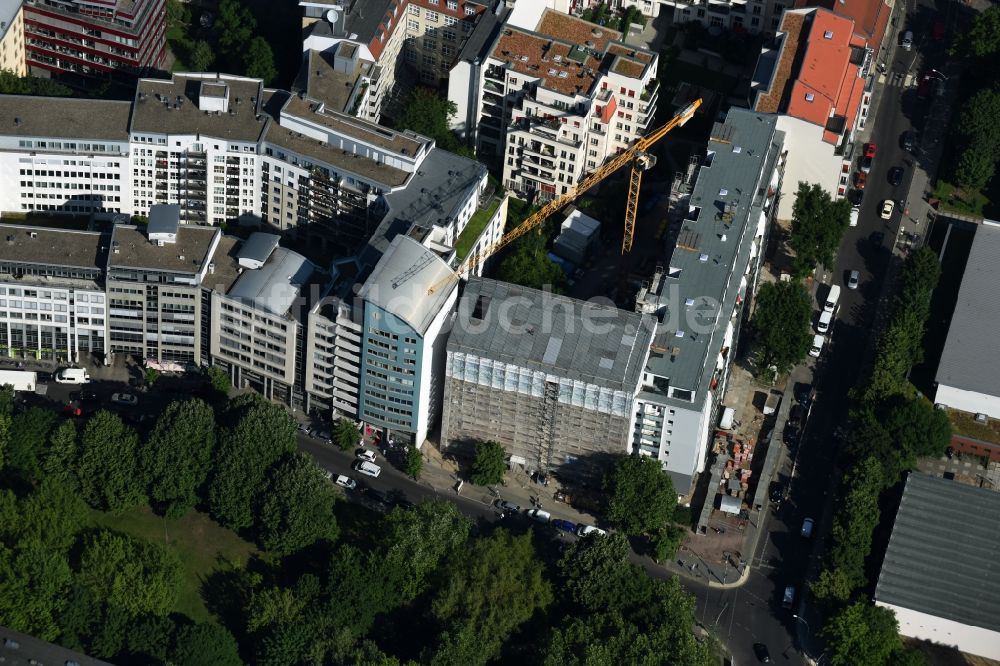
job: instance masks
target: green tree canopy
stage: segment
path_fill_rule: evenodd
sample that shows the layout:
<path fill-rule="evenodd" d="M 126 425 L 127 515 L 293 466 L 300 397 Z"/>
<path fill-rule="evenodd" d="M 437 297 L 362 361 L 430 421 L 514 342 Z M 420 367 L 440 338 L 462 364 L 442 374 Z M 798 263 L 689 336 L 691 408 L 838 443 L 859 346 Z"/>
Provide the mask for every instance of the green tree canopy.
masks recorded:
<path fill-rule="evenodd" d="M 834 201 L 829 194 L 818 184 L 799 182 L 794 205 L 790 244 L 796 255 L 794 262 L 795 273 L 799 276 L 809 275 L 818 264 L 832 265 L 834 255 L 849 224 L 849 202 L 845 199 Z"/>
<path fill-rule="evenodd" d="M 273 52 L 269 43 L 263 37 L 257 36 L 250 41 L 243 53 L 243 64 L 247 76 L 258 78 L 262 79 L 266 85 L 274 81 L 278 73 L 275 65 Z"/>
<path fill-rule="evenodd" d="M 349 451 L 353 450 L 360 445 L 362 438 L 361 432 L 352 420 L 342 417 L 336 421 L 332 435 L 333 442 L 343 451 Z"/>
<path fill-rule="evenodd" d="M 239 655 L 238 646 L 235 639 L 230 632 L 223 627 L 213 623 L 203 623 L 182 626 L 177 631 L 170 662 L 177 666 L 242 666 L 243 663 Z"/>
<path fill-rule="evenodd" d="M 41 464 L 45 457 L 50 435 L 57 424 L 57 417 L 51 410 L 33 407 L 13 417 L 10 427 L 10 436 L 7 457 L 7 467 L 22 478 L 33 482 L 38 480 L 42 472 Z"/>
<path fill-rule="evenodd" d="M 111 605 L 123 610 L 131 616 L 147 613 L 165 615 L 175 603 L 182 573 L 180 560 L 174 551 L 127 535 L 100 529 L 87 539 L 81 554 L 79 576 L 80 582 Z"/>
<path fill-rule="evenodd" d="M 636 454 L 622 457 L 605 476 L 604 486 L 608 496 L 607 519 L 629 536 L 633 536 L 655 531 L 671 523 L 677 497 L 670 476 L 664 472 L 660 463 L 652 458 Z"/>
<path fill-rule="evenodd" d="M 804 359 L 810 347 L 812 336 L 811 332 L 812 306 L 809 294 L 799 282 L 766 282 L 760 285 L 752 320 L 755 355 L 754 363 L 759 373 L 770 373 L 772 367 L 777 368 L 777 373 L 782 374 Z"/>
<path fill-rule="evenodd" d="M 443 630 L 441 642 L 434 652 L 432 663 L 474 666 L 488 663 L 497 656 L 504 641 L 519 626 L 531 618 L 537 610 L 546 608 L 553 599 L 551 586 L 543 574 L 543 565 L 536 555 L 531 532 L 515 537 L 502 527 L 490 536 L 477 539 L 471 543 L 464 557 L 453 560 L 431 603 L 431 613 Z"/>
<path fill-rule="evenodd" d="M 232 425 L 222 429 L 215 458 L 214 475 L 209 484 L 209 504 L 212 515 L 218 522 L 232 529 L 244 529 L 253 525 L 255 509 L 259 500 L 267 495 L 267 476 L 269 468 L 284 454 L 295 450 L 295 436 L 297 428 L 294 422 L 281 407 L 267 402 L 258 396 L 246 394 L 252 396 L 240 401 L 234 400 L 228 417 Z"/>
<path fill-rule="evenodd" d="M 377 553 L 379 577 L 400 582 L 398 593 L 402 602 L 409 602 L 430 587 L 432 573 L 446 562 L 450 562 L 457 555 L 468 539 L 470 524 L 468 519 L 460 513 L 454 504 L 440 499 L 422 501 L 414 510 L 394 509 L 383 520 Z"/>
<path fill-rule="evenodd" d="M 951 425 L 946 412 L 934 408 L 933 404 L 921 397 L 909 398 L 898 396 L 874 406 L 864 406 L 857 411 L 852 419 L 853 427 L 848 440 L 848 452 L 858 460 L 870 455 L 881 462 L 886 487 L 896 483 L 904 471 L 914 468 L 917 458 L 942 455 L 951 440 Z"/>
<path fill-rule="evenodd" d="M 489 441 L 485 442 L 476 442 L 475 457 L 470 478 L 472 483 L 483 486 L 497 484 L 502 481 L 507 468 L 507 455 L 503 447 L 498 442 Z"/>
<path fill-rule="evenodd" d="M 821 632 L 827 641 L 827 651 L 830 663 L 834 666 L 852 666 L 856 664 L 864 664 L 868 666 L 882 666 L 888 664 L 891 656 L 902 649 L 902 641 L 898 632 L 898 623 L 892 610 L 871 604 L 866 601 L 858 601 L 846 607 L 829 619 Z"/>
<path fill-rule="evenodd" d="M 971 25 L 960 38 L 952 50 L 953 54 L 976 58 L 989 58 L 1000 53 L 1000 7 L 993 6 L 976 15 Z"/>
<path fill-rule="evenodd" d="M 106 410 L 100 410 L 88 420 L 81 439 L 81 450 L 78 465 L 78 472 L 82 496 L 92 507 L 107 511 L 121 511 L 135 506 L 143 500 L 143 489 L 137 459 L 138 437 L 134 430 L 124 425 L 120 417 Z"/>
<path fill-rule="evenodd" d="M 34 538 L 20 541 L 13 549 L 0 543 L 0 625 L 50 641 L 55 640 L 59 633 L 56 618 L 66 605 L 65 593 L 72 580 L 72 573 L 66 554 L 54 549 Z"/>
<path fill-rule="evenodd" d="M 78 484 L 78 479 L 76 475 L 76 464 L 79 453 L 78 449 L 76 425 L 72 420 L 65 420 L 52 431 L 48 447 L 42 465 L 46 477 L 57 481 L 65 486 L 76 488 Z"/>
<path fill-rule="evenodd" d="M 412 445 L 407 448 L 404 461 L 404 470 L 407 475 L 415 480 L 419 479 L 423 466 L 423 457 L 421 450 Z"/>
<path fill-rule="evenodd" d="M 566 276 L 562 269 L 547 256 L 546 242 L 545 237 L 533 231 L 527 233 L 515 241 L 510 251 L 503 259 L 498 268 L 498 279 L 536 289 L 549 289 L 554 293 L 563 293 L 566 282 Z"/>
<path fill-rule="evenodd" d="M 426 87 L 418 87 L 413 89 L 392 125 L 398 130 L 408 129 L 433 139 L 439 147 L 449 151 L 469 155 L 467 150 L 450 129 L 450 120 L 458 112 L 455 103 Z"/>
<path fill-rule="evenodd" d="M 229 376 L 223 369 L 216 366 L 212 366 L 206 369 L 206 376 L 211 387 L 213 389 L 222 396 L 225 397 L 232 386 Z"/>
<path fill-rule="evenodd" d="M 322 539 L 334 540 L 338 532 L 333 509 L 337 497 L 333 487 L 310 457 L 300 453 L 288 453 L 275 469 L 264 495 L 258 521 L 258 533 L 262 547 L 279 555 L 286 555 Z"/>
<path fill-rule="evenodd" d="M 150 498 L 158 510 L 170 517 L 180 517 L 196 505 L 198 499 L 197 492 L 205 482 L 210 466 L 215 445 L 215 422 L 213 409 L 201 399 L 171 402 L 158 418 L 152 431 L 140 451 L 140 462 L 149 490 Z"/>
<path fill-rule="evenodd" d="M 31 76 L 19 76 L 11 70 L 0 70 L 0 93 L 52 97 L 66 97 L 72 95 L 72 89 L 51 79 Z"/>
<path fill-rule="evenodd" d="M 965 188 L 982 189 L 993 178 L 1000 150 L 1000 128 L 995 120 L 1000 116 L 1000 87 L 994 86 L 979 89 L 965 103 L 959 116 L 955 131 L 961 137 L 962 151 L 955 169 L 956 178 Z M 995 43 L 1000 41 L 1000 37 L 993 35 L 990 39 Z"/>
<path fill-rule="evenodd" d="M 195 43 L 188 58 L 189 64 L 192 70 L 202 72 L 208 70 L 215 58 L 215 56 L 208 42 L 204 40 L 198 40 Z"/>

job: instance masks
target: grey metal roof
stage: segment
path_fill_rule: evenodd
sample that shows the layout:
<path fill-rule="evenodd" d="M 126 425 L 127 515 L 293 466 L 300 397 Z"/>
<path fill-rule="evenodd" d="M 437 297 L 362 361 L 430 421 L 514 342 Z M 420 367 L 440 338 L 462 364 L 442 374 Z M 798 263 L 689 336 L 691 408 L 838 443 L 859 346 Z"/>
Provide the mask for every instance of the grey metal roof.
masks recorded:
<path fill-rule="evenodd" d="M 438 255 L 408 236 L 398 235 L 391 243 L 358 293 L 358 297 L 373 304 L 403 320 L 418 334 L 423 335 L 453 290 L 457 288 L 458 279 L 453 277 L 454 273 Z M 428 294 L 428 289 L 438 287 L 433 294 Z"/>
<path fill-rule="evenodd" d="M 1000 493 L 912 471 L 907 480 L 875 592 L 875 600 L 965 624 L 1000 631 L 1000 524 Z"/>
<path fill-rule="evenodd" d="M 271 254 L 278 246 L 280 238 L 279 235 L 262 232 L 253 232 L 242 245 L 238 252 L 238 258 L 241 264 L 256 264 L 263 265 Z M 256 268 L 256 266 L 250 265 L 247 267 Z"/>
<path fill-rule="evenodd" d="M 996 271 L 1000 261 L 1000 226 L 993 222 L 986 221 L 977 228 L 965 270 L 945 344 L 936 374 L 938 384 L 1000 397 L 1000 357 L 997 353 L 995 322 L 1000 318 L 1000 294 L 996 287 Z"/>
<path fill-rule="evenodd" d="M 108 243 L 107 237 L 100 233 L 21 225 L 0 224 L 0 262 L 63 267 L 74 267 L 103 270 Z"/>
<path fill-rule="evenodd" d="M 763 213 L 769 179 L 782 150 L 784 133 L 776 130 L 776 116 L 733 107 L 728 113 L 725 122 L 716 124 L 707 146 L 710 159 L 699 170 L 689 203 L 689 213 L 683 223 L 671 256 L 663 262 L 664 276 L 654 298 L 661 325 L 648 362 L 650 372 L 669 379 L 670 386 L 695 392 L 695 403 L 709 387 L 724 340 L 727 318 L 734 310 L 737 298 L 742 298 L 740 284 L 749 263 L 752 242 Z"/>
<path fill-rule="evenodd" d="M 336 4 L 347 7 L 344 19 L 338 23 L 344 27 L 342 31 L 339 25 L 336 30 L 325 20 L 318 21 L 310 26 L 310 34 L 321 36 L 336 36 L 351 35 L 351 39 L 367 45 L 374 37 L 393 0 L 344 0 Z"/>
<path fill-rule="evenodd" d="M 380 253 L 384 253 L 397 234 L 407 234 L 415 225 L 429 229 L 436 224 L 444 226 L 449 219 L 456 219 L 461 205 L 466 202 L 470 189 L 477 188 L 487 172 L 486 167 L 480 163 L 436 147 L 431 150 L 405 188 L 387 193 L 383 197 L 389 208 L 369 241 L 369 245 Z"/>
<path fill-rule="evenodd" d="M 314 265 L 301 255 L 293 251 L 279 247 L 274 250 L 269 259 L 261 268 L 244 271 L 230 291 L 228 296 L 280 316 L 287 314 L 315 269 Z"/>
<path fill-rule="evenodd" d="M 614 306 L 574 299 L 491 279 L 473 278 L 466 285 L 448 341 L 448 351 L 467 353 L 613 389 L 632 393 L 640 382 L 643 366 L 656 323 L 652 316 L 623 311 Z"/>
<path fill-rule="evenodd" d="M 236 141 L 255 142 L 261 137 L 266 119 L 261 113 L 262 80 L 214 74 L 175 73 L 170 80 L 154 79 L 140 79 L 136 87 L 130 131 L 163 134 L 190 134 Z M 200 110 L 198 104 L 202 83 L 224 83 L 228 88 L 229 95 L 228 112 L 217 114 Z"/>
<path fill-rule="evenodd" d="M 492 50 L 493 45 L 500 33 L 500 30 L 511 10 L 505 7 L 503 3 L 491 3 L 487 4 L 498 4 L 498 6 L 481 13 L 474 29 L 467 40 L 460 53 L 457 61 L 473 61 L 477 58 L 485 58 Z"/>
<path fill-rule="evenodd" d="M 31 137 L 93 140 L 128 141 L 129 120 L 132 104 L 126 101 L 93 100 L 19 95 L 0 95 L 0 124 L 4 129 L 4 134 L 19 137 Z"/>
<path fill-rule="evenodd" d="M 50 664 L 54 666 L 75 662 L 81 666 L 113 666 L 106 662 L 20 632 L 0 626 L 0 636 L 4 639 L 10 639 L 17 643 L 19 647 L 8 646 L 0 640 L 0 660 L 12 665 L 17 664 Z"/>
<path fill-rule="evenodd" d="M 167 271 L 177 273 L 198 274 L 205 262 L 210 261 L 213 248 L 216 244 L 216 236 L 221 236 L 221 230 L 213 227 L 183 225 L 179 228 L 176 242 L 160 246 L 149 241 L 145 233 L 133 225 L 115 225 L 112 234 L 108 265 L 110 269 L 123 268 L 136 268 Z"/>
<path fill-rule="evenodd" d="M 176 236 L 180 225 L 180 206 L 177 204 L 157 204 L 150 207 L 147 228 L 147 234 L 165 235 Z"/>

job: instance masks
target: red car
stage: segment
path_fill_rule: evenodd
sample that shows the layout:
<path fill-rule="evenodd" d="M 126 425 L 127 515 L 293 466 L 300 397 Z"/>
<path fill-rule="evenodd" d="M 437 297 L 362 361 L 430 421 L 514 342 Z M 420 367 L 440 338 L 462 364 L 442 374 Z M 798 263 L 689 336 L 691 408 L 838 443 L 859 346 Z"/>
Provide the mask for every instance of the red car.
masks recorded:
<path fill-rule="evenodd" d="M 876 156 L 876 149 L 877 147 L 875 143 L 865 143 L 864 146 L 864 150 L 863 157 L 868 158 L 873 160 Z"/>
<path fill-rule="evenodd" d="M 859 190 L 863 190 L 866 184 L 867 174 L 859 171 L 860 172 L 855 173 L 854 183 L 856 188 Z"/>
<path fill-rule="evenodd" d="M 934 21 L 932 27 L 931 36 L 934 41 L 940 42 L 944 38 L 945 30 L 945 25 L 943 21 L 939 19 Z"/>

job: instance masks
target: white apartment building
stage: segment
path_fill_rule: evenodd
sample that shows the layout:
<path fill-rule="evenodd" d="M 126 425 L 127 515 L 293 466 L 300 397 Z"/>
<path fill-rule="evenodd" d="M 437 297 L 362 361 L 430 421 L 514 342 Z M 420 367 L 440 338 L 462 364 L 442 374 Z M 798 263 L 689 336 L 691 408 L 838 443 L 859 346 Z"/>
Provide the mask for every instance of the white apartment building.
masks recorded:
<path fill-rule="evenodd" d="M 108 325 L 107 304 L 101 278 L 107 251 L 107 239 L 99 233 L 2 224 L 0 228 L 0 355 L 15 358 L 48 359 L 78 363 L 94 352 L 102 359 L 106 350 Z"/>
<path fill-rule="evenodd" d="M 634 6 L 647 17 L 657 17 L 663 14 L 667 15 L 672 23 L 679 24 L 697 21 L 707 28 L 715 27 L 725 29 L 741 28 L 753 33 L 774 31 L 778 28 L 783 11 L 796 5 L 792 0 L 621 0 L 621 7 L 625 8 Z"/>
<path fill-rule="evenodd" d="M 321 66 L 309 68 L 309 92 L 339 111 L 378 122 L 385 105 L 403 90 L 398 81 L 412 73 L 421 84 L 437 87 L 446 76 L 483 15 L 490 13 L 489 8 L 498 4 L 495 0 L 300 0 L 299 4 L 303 9 L 303 26 L 307 31 L 303 46 L 307 61 Z M 320 71 L 329 84 L 319 90 L 312 84 Z M 335 59 L 337 64 L 334 72 L 325 71 L 320 60 Z"/>
<path fill-rule="evenodd" d="M 658 95 L 657 54 L 621 42 L 621 33 L 545 8 L 533 29 L 518 27 L 510 21 L 499 30 L 483 62 L 466 60 L 455 66 L 448 97 L 459 108 L 453 125 L 474 141 L 481 154 L 494 154 L 503 164 L 503 184 L 523 196 L 536 192 L 545 200 L 565 192 L 612 155 L 624 149 L 647 132 L 654 117 Z M 479 92 L 474 99 L 467 94 L 470 85 Z"/>
<path fill-rule="evenodd" d="M 710 433 L 717 422 L 741 328 L 754 296 L 769 225 L 775 215 L 784 161 L 783 134 L 776 129 L 776 117 L 734 108 L 714 128 L 688 204 L 688 211 L 671 253 L 636 297 L 636 311 L 657 316 L 659 323 L 642 376 L 641 388 L 635 402 L 630 449 L 657 458 L 672 477 L 678 494 L 686 495 L 697 474 L 704 470 Z"/>

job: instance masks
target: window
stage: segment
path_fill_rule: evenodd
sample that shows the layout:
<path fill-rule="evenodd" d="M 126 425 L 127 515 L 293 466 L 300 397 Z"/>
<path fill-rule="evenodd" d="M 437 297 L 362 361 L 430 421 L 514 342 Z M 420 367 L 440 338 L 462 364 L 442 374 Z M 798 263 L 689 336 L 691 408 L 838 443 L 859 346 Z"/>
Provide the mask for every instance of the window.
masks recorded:
<path fill-rule="evenodd" d="M 442 45 L 442 55 L 445 57 L 449 57 L 453 56 L 455 51 L 453 47 L 449 45 Z"/>
<path fill-rule="evenodd" d="M 421 8 L 417 6 L 414 4 L 410 4 L 409 7 L 409 13 L 414 15 L 416 16 L 420 16 L 421 12 Z"/>
<path fill-rule="evenodd" d="M 447 8 L 451 10 L 457 10 L 458 7 L 457 0 L 447 0 Z"/>
<path fill-rule="evenodd" d="M 437 62 L 435 57 L 431 55 L 424 54 L 422 61 L 424 66 L 432 67 L 436 66 Z"/>
<path fill-rule="evenodd" d="M 456 33 L 451 30 L 443 30 L 443 39 L 447 41 L 456 41 Z"/>
<path fill-rule="evenodd" d="M 421 28 L 418 21 L 412 19 L 408 19 L 406 26 L 408 30 L 417 31 Z M 411 4 L 411 9 L 413 6 Z"/>
<path fill-rule="evenodd" d="M 445 26 L 452 26 L 456 25 L 457 21 L 458 20 L 454 17 L 450 16 L 445 16 L 444 18 L 444 22 Z"/>
<path fill-rule="evenodd" d="M 440 15 L 436 12 L 428 10 L 426 16 L 427 21 L 431 23 L 438 23 Z"/>
<path fill-rule="evenodd" d="M 465 10 L 465 15 L 470 16 L 474 15 L 478 12 L 477 11 L 474 5 L 466 4 L 465 7 L 464 12 Z"/>
<path fill-rule="evenodd" d="M 436 6 L 439 5 L 439 0 L 428 0 L 429 4 L 432 5 Z"/>
<path fill-rule="evenodd" d="M 423 48 L 431 50 L 437 50 L 437 44 L 435 40 L 430 38 L 425 38 L 423 41 Z"/>

